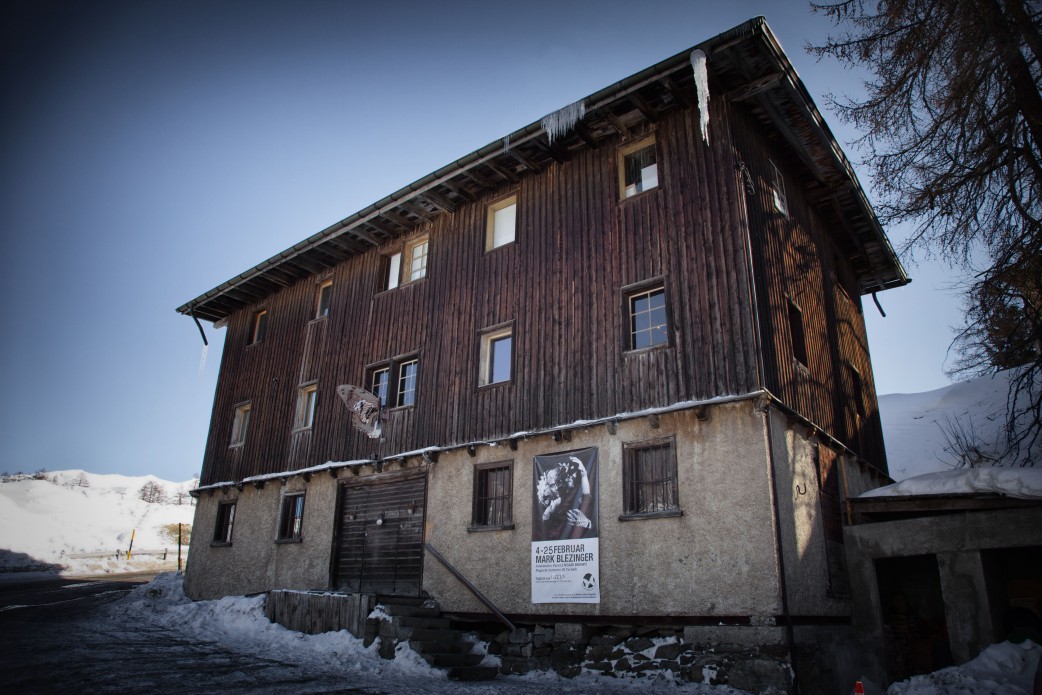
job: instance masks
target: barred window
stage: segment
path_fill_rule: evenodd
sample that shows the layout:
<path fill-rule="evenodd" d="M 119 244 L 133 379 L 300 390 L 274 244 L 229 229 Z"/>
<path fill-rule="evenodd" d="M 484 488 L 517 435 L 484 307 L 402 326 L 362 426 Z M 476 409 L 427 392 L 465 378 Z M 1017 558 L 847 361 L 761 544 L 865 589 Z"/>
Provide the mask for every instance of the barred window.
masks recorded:
<path fill-rule="evenodd" d="M 236 507 L 236 500 L 230 501 L 223 501 L 218 504 L 217 516 L 213 538 L 214 545 L 230 545 L 232 541 L 232 536 Z"/>
<path fill-rule="evenodd" d="M 512 526 L 512 462 L 498 462 L 477 465 L 474 470 L 474 489 L 472 523 L 472 528 L 500 528 Z"/>
<path fill-rule="evenodd" d="M 623 515 L 673 515 L 679 512 L 677 473 L 674 440 L 670 439 L 624 445 L 623 494 Z"/>
<path fill-rule="evenodd" d="M 304 503 L 305 497 L 304 493 L 291 493 L 283 496 L 281 509 L 278 535 L 277 540 L 284 541 L 297 541 L 301 540 Z"/>

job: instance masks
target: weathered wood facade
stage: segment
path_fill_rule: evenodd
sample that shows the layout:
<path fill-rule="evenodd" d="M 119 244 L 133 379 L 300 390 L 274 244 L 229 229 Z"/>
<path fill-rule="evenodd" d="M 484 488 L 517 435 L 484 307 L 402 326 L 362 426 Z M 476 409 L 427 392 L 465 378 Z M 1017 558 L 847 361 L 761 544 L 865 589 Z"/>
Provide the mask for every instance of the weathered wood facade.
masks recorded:
<path fill-rule="evenodd" d="M 703 140 L 689 51 L 673 57 L 582 100 L 586 113 L 552 138 L 539 121 L 412 184 L 180 307 L 179 311 L 228 327 L 203 469 L 198 529 L 237 504 L 241 541 L 228 528 L 197 534 L 185 589 L 197 597 L 280 588 L 433 595 L 458 616 L 481 610 L 442 568 L 427 561 L 422 543 L 432 543 L 511 616 L 535 621 L 548 616 L 638 624 L 643 614 L 690 626 L 719 626 L 721 616 L 743 625 L 822 624 L 847 620 L 840 508 L 844 500 L 887 476 L 860 296 L 908 282 L 851 169 L 768 28 L 759 18 L 699 45 L 709 61 L 709 137 Z M 611 578 L 598 605 L 537 605 L 526 597 L 534 457 L 581 447 L 600 451 L 601 569 Z M 335 389 L 341 384 L 372 386 L 375 370 L 386 368 L 391 391 L 408 364 L 418 368 L 405 405 L 390 399 L 380 440 L 356 431 Z M 623 499 L 628 452 L 648 445 L 668 445 L 672 509 L 634 512 Z M 664 332 L 651 347 L 634 347 L 634 297 L 649 291 L 664 299 Z M 477 521 L 479 470 L 498 469 L 512 513 L 493 523 Z M 628 152 L 653 144 L 653 167 L 646 190 L 626 197 L 619 168 Z M 488 225 L 501 201 L 517 201 L 513 241 L 488 251 Z M 483 386 L 492 336 L 510 335 L 509 379 Z M 307 495 L 303 534 L 284 538 L 286 499 Z M 414 248 L 425 265 L 422 279 L 388 283 L 387 270 L 407 262 Z M 268 534 L 277 539 L 258 559 L 251 548 Z M 732 533 L 744 524 L 744 544 L 737 548 Z"/>
<path fill-rule="evenodd" d="M 180 310 L 228 322 L 228 331 L 201 481 L 203 485 L 341 460 L 376 459 L 432 446 L 448 447 L 681 402 L 767 389 L 779 402 L 886 471 L 859 293 L 905 282 L 893 252 L 865 273 L 866 253 L 857 225 L 877 225 L 866 206 L 854 220 L 837 191 L 858 187 L 840 159 L 824 175 L 819 153 L 792 153 L 795 136 L 768 87 L 749 92 L 758 58 L 733 40 L 712 54 L 721 72 L 710 72 L 712 129 L 708 145 L 701 138 L 689 66 L 675 58 L 629 79 L 635 86 L 586 101 L 594 105 L 563 142 L 532 135 L 536 124 L 512 135 L 500 153 L 486 156 L 485 168 L 443 175 L 442 194 L 430 189 L 356 225 L 355 233 L 371 242 L 369 250 L 350 250 L 343 235 L 317 246 L 309 259 L 292 249 L 252 274 L 276 290 L 233 285 L 213 298 L 201 297 Z M 379 446 L 350 428 L 348 412 L 334 395 L 339 383 L 365 384 L 368 365 L 407 356 L 420 361 L 415 407 L 391 408 Z M 668 346 L 650 350 L 628 350 L 625 289 L 649 281 L 665 287 L 669 326 Z M 658 186 L 631 198 L 619 199 L 619 149 L 653 135 L 658 157 Z M 478 386 L 481 331 L 503 323 L 513 326 L 512 380 L 504 385 Z M 426 278 L 389 290 L 380 287 L 387 255 L 418 235 L 429 238 Z M 484 250 L 489 205 L 509 194 L 517 197 L 516 242 L 491 251 Z M 312 427 L 294 429 L 299 387 L 315 383 L 319 402 Z M 241 446 L 230 446 L 236 404 L 250 403 L 250 435 Z M 790 304 L 802 314 L 807 365 L 793 358 Z M 317 284 L 332 280 L 329 314 L 314 319 Z M 789 210 L 781 215 L 771 199 L 774 169 L 783 177 Z M 253 341 L 254 316 L 267 310 L 265 338 Z M 285 278 L 290 267 L 305 278 Z"/>

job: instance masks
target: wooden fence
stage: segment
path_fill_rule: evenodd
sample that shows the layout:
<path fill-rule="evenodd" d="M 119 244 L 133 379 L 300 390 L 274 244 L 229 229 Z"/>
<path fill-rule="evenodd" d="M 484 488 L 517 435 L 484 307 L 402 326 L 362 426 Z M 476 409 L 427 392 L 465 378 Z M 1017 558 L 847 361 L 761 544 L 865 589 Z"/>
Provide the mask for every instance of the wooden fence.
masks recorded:
<path fill-rule="evenodd" d="M 366 638 L 366 619 L 375 606 L 375 597 L 367 594 L 338 594 L 284 590 L 274 590 L 268 593 L 264 610 L 268 619 L 292 630 L 310 634 L 314 634 L 345 629 L 356 637 Z"/>

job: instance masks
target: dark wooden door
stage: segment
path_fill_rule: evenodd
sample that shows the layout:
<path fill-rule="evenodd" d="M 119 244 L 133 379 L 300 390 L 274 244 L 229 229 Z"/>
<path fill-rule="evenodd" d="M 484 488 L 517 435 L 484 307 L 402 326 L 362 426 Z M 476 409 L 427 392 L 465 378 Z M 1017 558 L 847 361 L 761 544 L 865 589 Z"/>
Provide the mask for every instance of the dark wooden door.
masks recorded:
<path fill-rule="evenodd" d="M 422 549 L 425 513 L 426 472 L 377 482 L 353 482 L 345 485 L 341 493 L 340 523 L 334 584 L 339 591 L 374 594 L 418 595 L 421 587 L 423 553 Z"/>

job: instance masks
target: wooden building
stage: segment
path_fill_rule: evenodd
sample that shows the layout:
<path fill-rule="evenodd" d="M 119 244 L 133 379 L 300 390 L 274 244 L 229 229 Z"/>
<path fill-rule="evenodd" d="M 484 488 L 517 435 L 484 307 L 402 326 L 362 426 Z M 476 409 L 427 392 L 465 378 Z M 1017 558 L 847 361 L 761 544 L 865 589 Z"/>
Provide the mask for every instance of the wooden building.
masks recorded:
<path fill-rule="evenodd" d="M 851 616 L 842 545 L 845 499 L 888 480 L 861 298 L 908 281 L 844 154 L 762 17 L 639 72 L 447 165 L 181 306 L 177 311 L 228 329 L 198 494 L 186 590 L 197 598 L 285 589 L 430 596 L 452 618 L 481 620 L 490 612 L 446 566 L 463 576 L 516 625 L 553 626 L 574 645 L 605 625 L 670 625 L 686 643 L 730 642 L 777 646 L 801 673 L 823 668 L 797 654 L 824 633 L 838 650 Z M 599 540 L 597 601 L 537 602 L 530 553 L 538 524 L 538 457 L 582 453 L 597 506 L 590 526 Z M 345 384 L 361 385 L 382 397 L 381 437 L 359 433 L 336 389 Z"/>

